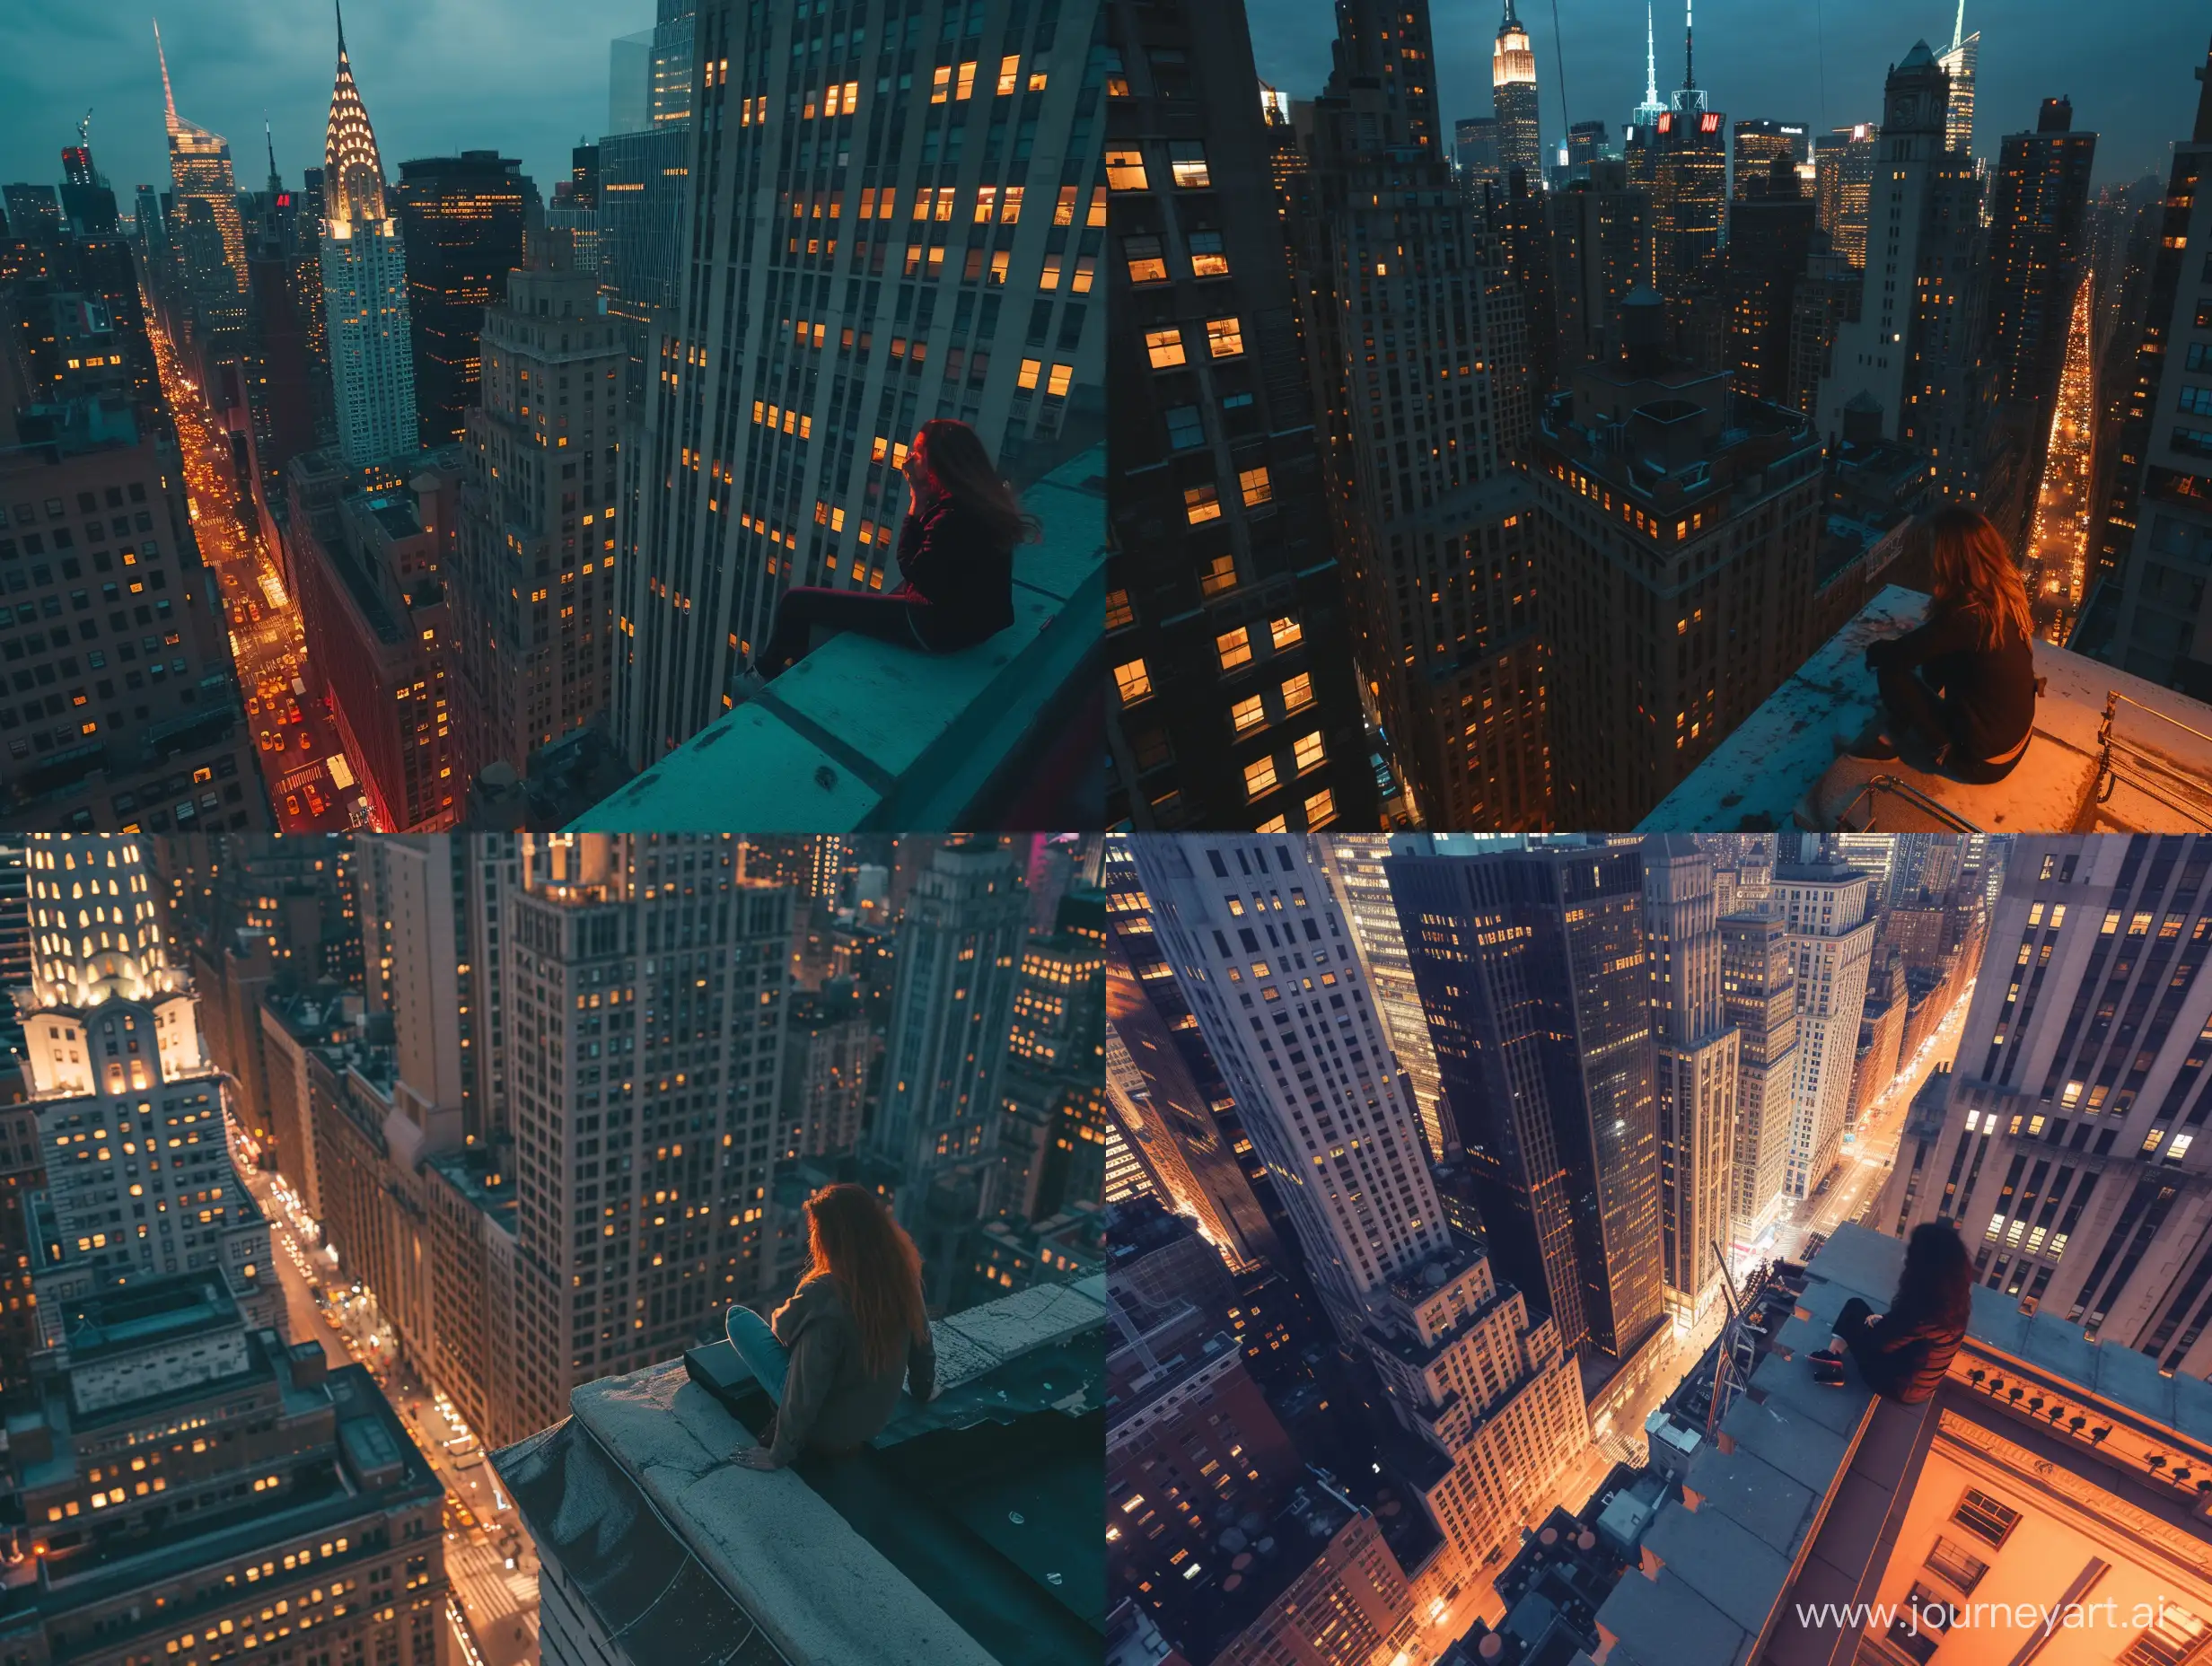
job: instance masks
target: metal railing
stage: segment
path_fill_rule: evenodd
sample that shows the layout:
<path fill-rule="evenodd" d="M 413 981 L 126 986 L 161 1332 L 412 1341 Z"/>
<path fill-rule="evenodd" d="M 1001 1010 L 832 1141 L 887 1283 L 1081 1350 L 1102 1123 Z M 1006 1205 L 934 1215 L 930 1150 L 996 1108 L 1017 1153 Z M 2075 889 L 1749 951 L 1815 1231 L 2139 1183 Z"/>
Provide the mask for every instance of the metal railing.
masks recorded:
<path fill-rule="evenodd" d="M 1958 832 L 1975 833 L 1985 830 L 1912 784 L 1898 776 L 1884 773 L 1868 777 L 1835 816 L 1835 831 L 1867 831 L 1897 830 L 1882 829 L 1875 802 L 1886 795 L 1904 802 L 1945 828 Z M 1867 806 L 1865 820 L 1853 823 L 1852 815 L 1863 802 Z"/>
<path fill-rule="evenodd" d="M 2109 803 L 2115 786 L 2124 785 L 2174 811 L 2201 830 L 2212 830 L 2212 735 L 2115 689 L 2109 692 L 2098 732 L 2098 770 L 2093 799 L 2097 804 Z M 2193 768 L 2164 752 L 2116 733 L 2116 723 L 2123 706 L 2132 707 L 2203 746 L 2206 761 Z"/>

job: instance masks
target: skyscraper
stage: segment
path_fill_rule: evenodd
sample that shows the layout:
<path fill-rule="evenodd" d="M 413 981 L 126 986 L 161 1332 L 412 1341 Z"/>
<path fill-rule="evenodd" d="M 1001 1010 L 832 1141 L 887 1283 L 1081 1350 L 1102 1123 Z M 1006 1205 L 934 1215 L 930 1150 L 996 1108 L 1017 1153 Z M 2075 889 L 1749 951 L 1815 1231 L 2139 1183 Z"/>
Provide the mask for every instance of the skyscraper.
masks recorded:
<path fill-rule="evenodd" d="M 1391 845 L 1385 836 L 1345 833 L 1322 840 L 1318 854 L 1339 898 L 1392 1053 L 1412 1085 L 1425 1146 L 1432 1162 L 1444 1162 L 1453 1151 L 1435 1054 L 1385 868 Z"/>
<path fill-rule="evenodd" d="M 1544 178 L 1539 122 L 1537 75 L 1528 32 L 1515 14 L 1513 0 L 1505 0 L 1504 17 L 1496 39 L 1492 61 L 1494 111 L 1497 126 L 1498 165 L 1501 178 L 1509 180 L 1513 170 L 1522 169 L 1532 190 L 1540 189 Z"/>
<path fill-rule="evenodd" d="M 617 548 L 616 470 L 627 344 L 619 321 L 602 311 L 596 284 L 590 275 L 541 262 L 505 276 L 500 303 L 482 314 L 480 404 L 470 409 L 452 583 L 462 756 L 471 774 L 501 760 L 520 771 L 532 750 L 584 725 L 604 710 L 611 685 Z"/>
<path fill-rule="evenodd" d="M 1738 124 L 1740 168 L 1729 214 L 1729 236 L 1721 274 L 1729 331 L 1728 362 L 1737 392 L 1780 405 L 1791 404 L 1791 346 L 1797 290 L 1806 273 L 1816 230 L 1814 201 L 1801 195 L 1795 169 L 1786 151 L 1769 153 L 1757 178 L 1747 182 L 1741 170 L 1742 123 Z"/>
<path fill-rule="evenodd" d="M 1980 250 L 1977 184 L 1965 154 L 1944 149 L 1948 79 L 1922 40 L 1887 75 L 1881 136 L 1874 141 L 1863 298 L 1858 317 L 1840 322 L 1832 353 L 1832 373 L 1821 385 L 1815 426 L 1825 440 L 1841 434 L 1846 406 L 1878 416 L 1882 438 L 1900 443 L 1931 460 L 1931 496 L 1965 499 L 1979 487 L 1971 437 L 1975 409 L 1976 262 Z"/>
<path fill-rule="evenodd" d="M 1797 1059 L 1793 1080 L 1790 1143 L 1784 1179 L 1786 1195 L 1800 1200 L 1813 1195 L 1836 1161 L 1846 1120 L 1868 969 L 1877 924 L 1869 908 L 1873 884 L 1868 875 L 1839 863 L 1777 865 L 1772 888 L 1772 901 L 1786 927 L 1797 994 Z"/>
<path fill-rule="evenodd" d="M 1726 1021 L 1741 1036 L 1731 1182 L 1732 1243 L 1750 1254 L 1765 1241 L 1784 1199 L 1793 1116 L 1797 1039 L 1796 981 L 1786 925 L 1780 914 L 1762 902 L 1747 910 L 1724 914 L 1719 922 L 1723 1004 Z"/>
<path fill-rule="evenodd" d="M 218 1075 L 206 1057 L 186 977 L 170 965 L 144 847 L 134 837 L 57 835 L 38 841 L 29 855 L 32 976 L 24 1013 L 29 1087 L 40 1148 L 47 1153 L 44 1187 L 24 1201 L 43 1346 L 61 1346 L 69 1309 L 98 1292 L 151 1284 L 169 1275 L 197 1273 L 214 1283 L 257 1324 L 275 1323 L 282 1305 L 266 1222 L 232 1166 Z"/>
<path fill-rule="evenodd" d="M 506 298 L 508 273 L 523 266 L 526 181 L 515 159 L 501 157 L 496 151 L 473 150 L 453 156 L 405 161 L 390 192 L 404 247 L 421 447 L 428 450 L 462 439 L 468 411 L 480 402 L 480 332 L 488 309 Z"/>
<path fill-rule="evenodd" d="M 203 246 L 187 248 L 184 275 L 194 313 L 211 333 L 241 328 L 248 280 L 245 244 L 229 146 L 224 136 L 182 119 L 178 113 L 156 24 L 155 36 L 163 83 L 171 183 L 171 213 L 186 224 L 203 215 L 214 235 Z"/>
<path fill-rule="evenodd" d="M 1633 847 L 1552 846 L 1475 856 L 1396 856 L 1386 864 L 1460 1145 L 1465 1153 L 1489 1249 L 1502 1278 L 1540 1296 L 1567 1351 L 1628 1358 L 1665 1314 L 1654 1057 L 1653 1001 L 1642 853 Z"/>
<path fill-rule="evenodd" d="M 1108 822 L 1148 827 L 1260 825 L 1375 827 L 1379 813 L 1339 572 L 1331 546 L 1310 381 L 1265 373 L 1268 366 L 1304 367 L 1278 199 L 1247 184 L 1265 175 L 1269 149 L 1242 8 L 1197 3 L 1139 7 L 1113 0 L 1135 96 L 1109 101 L 1109 185 L 1115 223 L 1163 258 L 1110 267 L 1106 285 L 1114 323 L 1109 492 L 1116 530 L 1108 580 L 1109 662 L 1114 673 Z M 1184 56 L 1156 61 L 1146 41 Z M 1153 86 L 1155 62 L 1171 64 L 1168 80 Z"/>
<path fill-rule="evenodd" d="M 1731 234 L 1733 238 L 1734 201 L 1755 194 L 1766 194 L 1778 161 L 1794 164 L 1800 160 L 1797 150 L 1804 136 L 1802 128 L 1786 129 L 1781 122 L 1767 118 L 1738 118 L 1733 125 Z"/>
<path fill-rule="evenodd" d="M 341 24 L 337 70 L 326 137 L 321 273 L 340 448 L 348 469 L 362 469 L 412 456 L 419 446 L 405 253 L 399 226 L 389 211 L 382 159 L 347 56 Z"/>
<path fill-rule="evenodd" d="M 1975 75 L 1979 52 L 1979 31 L 1967 35 L 1963 30 L 1964 0 L 1959 0 L 1953 39 L 1948 48 L 1938 56 L 1937 62 L 1950 78 L 1949 94 L 1946 110 L 1944 147 L 1947 151 L 1971 153 L 1975 103 Z"/>
<path fill-rule="evenodd" d="M 2212 846 L 2201 837 L 2159 840 L 2022 838 L 2011 854 L 1940 1117 L 1907 1133 L 1875 1225 L 1900 1232 L 1930 1219 L 1954 1223 L 1974 1255 L 1977 1282 L 2082 1325 L 2105 1343 L 2148 1355 L 2148 1364 L 2183 1379 L 2202 1376 L 2212 1358 L 2207 1287 L 2212 1241 L 2198 1206 L 2208 1098 L 2201 1033 L 2212 1020 L 2212 982 L 2204 974 Z"/>
<path fill-rule="evenodd" d="M 806 29 L 791 12 L 711 0 L 695 20 L 702 106 L 691 115 L 698 141 L 684 184 L 698 263 L 735 281 L 682 285 L 655 338 L 642 432 L 626 448 L 643 480 L 638 541 L 620 589 L 614 732 L 633 763 L 650 762 L 722 715 L 748 653 L 762 646 L 779 596 L 793 584 L 882 590 L 899 581 L 892 556 L 905 498 L 899 470 L 918 421 L 941 415 L 975 426 L 1000 471 L 1019 487 L 1094 442 L 1102 430 L 1104 326 L 1093 290 L 1105 212 L 1101 147 L 1074 139 L 1094 118 L 1079 112 L 1095 5 L 1044 11 L 989 0 L 979 9 L 933 2 L 916 36 L 946 31 L 944 60 L 906 84 L 879 67 L 872 44 L 886 38 L 888 7 L 869 4 L 833 57 L 792 53 Z M 1220 265 L 1219 234 L 1194 233 L 1193 258 Z"/>
<path fill-rule="evenodd" d="M 1313 109 L 1312 168 L 1300 178 L 1292 212 L 1295 253 L 1310 303 L 1305 333 L 1325 435 L 1322 461 L 1357 632 L 1356 653 L 1417 813 L 1434 826 L 1525 828 L 1542 821 L 1548 798 L 1543 682 L 1525 487 L 1506 461 L 1519 364 L 1500 338 L 1498 304 L 1519 297 L 1479 243 L 1441 153 L 1427 7 L 1361 0 L 1340 8 L 1336 71 Z"/>
<path fill-rule="evenodd" d="M 1462 191 L 1471 209 L 1479 210 L 1487 189 L 1502 190 L 1503 178 L 1499 158 L 1499 128 L 1495 114 L 1459 118 L 1454 124 L 1453 161 Z"/>
<path fill-rule="evenodd" d="M 1617 359 L 1621 352 L 1620 310 L 1634 288 L 1648 285 L 1650 268 L 1649 191 L 1629 183 L 1627 162 L 1600 157 L 1590 164 L 1585 176 L 1574 179 L 1547 198 L 1560 373 L 1564 381 L 1586 361 Z"/>
<path fill-rule="evenodd" d="M 1707 94 L 1695 83 L 1693 33 L 1686 4 L 1684 80 L 1653 127 L 1648 145 L 1655 287 L 1666 301 L 1671 350 L 1700 370 L 1722 364 L 1724 321 L 1719 301 L 1721 241 L 1727 192 L 1726 116 L 1707 108 Z"/>
<path fill-rule="evenodd" d="M 1829 236 L 1832 248 L 1856 269 L 1865 267 L 1869 202 L 1880 125 L 1861 123 L 1835 129 L 1831 134 L 1815 139 L 1813 148 L 1817 224 Z"/>
<path fill-rule="evenodd" d="M 1730 1024 L 1724 995 L 1724 947 L 1713 863 L 1688 835 L 1662 835 L 1645 839 L 1642 849 L 1654 1046 L 1654 1096 L 1657 1140 L 1661 1263 L 1670 1307 L 1681 1320 L 1695 1324 L 1717 1296 L 1725 1268 L 1721 1259 L 1731 1233 L 1742 1035 Z"/>

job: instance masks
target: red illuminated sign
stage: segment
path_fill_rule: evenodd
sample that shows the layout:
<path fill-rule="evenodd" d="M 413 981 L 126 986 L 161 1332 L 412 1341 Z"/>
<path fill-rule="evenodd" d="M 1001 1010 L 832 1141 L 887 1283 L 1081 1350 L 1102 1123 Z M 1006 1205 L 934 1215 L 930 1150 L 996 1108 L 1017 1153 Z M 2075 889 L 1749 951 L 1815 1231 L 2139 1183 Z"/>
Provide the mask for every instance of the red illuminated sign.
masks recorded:
<path fill-rule="evenodd" d="M 1700 117 L 1699 131 L 1704 134 L 1711 134 L 1718 131 L 1721 118 L 1718 113 L 1706 113 Z"/>
<path fill-rule="evenodd" d="M 1660 114 L 1657 124 L 1657 131 L 1662 134 L 1672 132 L 1672 112 Z"/>

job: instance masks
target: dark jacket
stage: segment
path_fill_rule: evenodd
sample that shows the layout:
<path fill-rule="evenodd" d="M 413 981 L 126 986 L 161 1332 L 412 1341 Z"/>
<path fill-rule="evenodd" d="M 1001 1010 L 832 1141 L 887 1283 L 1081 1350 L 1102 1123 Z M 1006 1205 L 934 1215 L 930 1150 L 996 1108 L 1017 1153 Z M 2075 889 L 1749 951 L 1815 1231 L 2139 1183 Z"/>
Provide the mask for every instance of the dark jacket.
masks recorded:
<path fill-rule="evenodd" d="M 2032 645 L 2024 638 L 2014 637 L 1993 648 L 1981 644 L 1979 622 L 1960 609 L 1939 603 L 1919 627 L 1901 637 L 1876 641 L 1866 649 L 1866 664 L 1875 671 L 1917 672 L 1940 696 L 1951 732 L 1929 741 L 1949 740 L 1985 762 L 2009 755 L 2027 738 L 2032 727 L 2036 696 Z"/>
<path fill-rule="evenodd" d="M 926 1401 L 934 1392 L 935 1347 L 926 1328 L 893 1366 L 872 1374 L 863 1355 L 859 1331 L 838 1283 L 830 1276 L 809 1278 L 771 1317 L 773 1333 L 790 1353 L 787 1375 L 777 1417 L 772 1452 L 786 1464 L 805 1450 L 840 1451 L 857 1448 L 881 1432 L 897 1408 L 902 1380 L 909 1383 L 916 1399 Z"/>
<path fill-rule="evenodd" d="M 1940 1312 L 1915 1313 L 1900 1309 L 1865 1322 L 1846 1338 L 1868 1385 L 1877 1392 L 1908 1405 L 1921 1404 L 1932 1398 L 1965 1337 L 1968 1309 L 1962 1308 L 1955 1315 Z"/>
<path fill-rule="evenodd" d="M 978 644 L 1013 623 L 1013 548 L 970 508 L 946 498 L 926 511 L 909 513 L 900 531 L 897 554 L 901 582 L 894 594 L 917 595 L 930 604 L 919 627 L 930 648 L 945 649 Z"/>

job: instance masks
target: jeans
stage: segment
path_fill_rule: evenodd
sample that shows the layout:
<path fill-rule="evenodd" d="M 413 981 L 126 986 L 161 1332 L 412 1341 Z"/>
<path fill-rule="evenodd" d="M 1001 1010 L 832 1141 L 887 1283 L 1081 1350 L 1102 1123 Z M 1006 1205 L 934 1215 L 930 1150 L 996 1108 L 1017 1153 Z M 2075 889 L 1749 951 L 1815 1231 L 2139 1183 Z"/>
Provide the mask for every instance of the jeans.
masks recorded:
<path fill-rule="evenodd" d="M 1944 772 L 1967 784 L 1990 785 L 2004 779 L 2016 765 L 2023 752 L 1999 765 L 1976 757 L 1963 738 L 1963 719 L 1944 689 L 1924 677 L 1918 668 L 1884 664 L 1875 672 L 1880 698 L 1894 740 L 1900 730 L 1917 732 L 1930 747 L 1950 749 L 1944 761 Z"/>
<path fill-rule="evenodd" d="M 788 1373 L 789 1352 L 775 1336 L 770 1324 L 749 1308 L 738 1303 L 729 1310 L 726 1321 L 729 1339 L 771 1400 L 779 1406 Z"/>
<path fill-rule="evenodd" d="M 811 652 L 812 633 L 817 626 L 833 631 L 849 630 L 926 652 L 935 648 L 929 603 L 919 596 L 889 595 L 834 588 L 799 587 L 787 592 L 780 601 L 768 646 L 756 662 L 762 675 L 773 678 Z"/>

